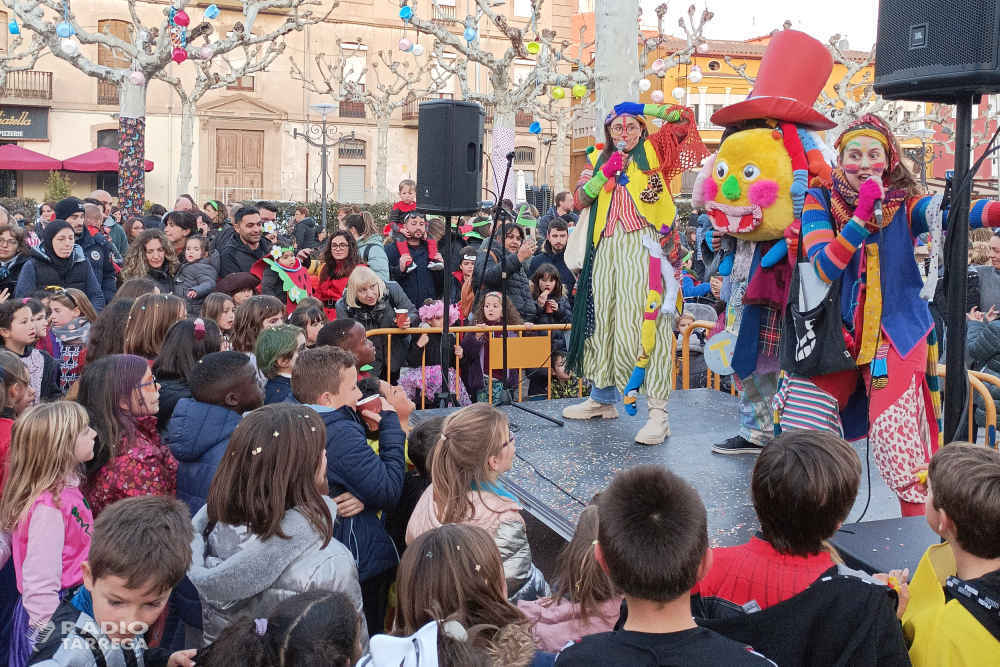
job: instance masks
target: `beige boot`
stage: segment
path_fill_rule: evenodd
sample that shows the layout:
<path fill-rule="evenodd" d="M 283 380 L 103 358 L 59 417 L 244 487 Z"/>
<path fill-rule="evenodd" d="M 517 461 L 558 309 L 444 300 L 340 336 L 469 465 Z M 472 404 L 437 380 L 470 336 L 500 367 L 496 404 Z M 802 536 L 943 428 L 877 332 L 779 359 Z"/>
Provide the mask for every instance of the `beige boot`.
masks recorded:
<path fill-rule="evenodd" d="M 564 408 L 562 416 L 567 419 L 579 419 L 584 420 L 599 417 L 605 419 L 618 418 L 618 413 L 614 405 L 601 403 L 594 400 L 588 397 L 584 402 Z"/>
<path fill-rule="evenodd" d="M 667 401 L 663 399 L 647 398 L 648 406 L 648 421 L 635 437 L 636 443 L 647 445 L 657 445 L 662 443 L 671 433 L 667 417 L 666 405 Z"/>

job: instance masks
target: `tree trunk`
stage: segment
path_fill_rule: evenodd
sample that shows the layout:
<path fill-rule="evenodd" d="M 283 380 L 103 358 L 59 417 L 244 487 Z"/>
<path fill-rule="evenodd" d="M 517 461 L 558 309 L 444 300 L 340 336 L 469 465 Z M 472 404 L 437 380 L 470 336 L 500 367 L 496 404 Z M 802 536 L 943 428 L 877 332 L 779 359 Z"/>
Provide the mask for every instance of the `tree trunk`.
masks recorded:
<path fill-rule="evenodd" d="M 564 165 L 567 142 L 567 134 L 572 126 L 567 117 L 563 115 L 559 115 L 556 125 L 556 134 L 552 150 L 553 164 L 553 186 L 552 191 L 554 195 L 565 190 L 566 186 L 564 174 Z"/>
<path fill-rule="evenodd" d="M 512 170 L 507 180 L 507 188 L 501 193 L 507 168 L 507 155 L 514 150 L 515 140 L 515 119 L 516 111 L 502 93 L 498 89 L 493 123 L 492 138 L 492 170 L 494 178 L 494 186 L 493 190 L 498 199 L 509 199 L 512 203 L 515 199 L 516 173 Z"/>
<path fill-rule="evenodd" d="M 391 194 L 387 187 L 388 136 L 390 125 L 391 111 L 388 113 L 384 113 L 376 117 L 378 146 L 377 147 L 376 170 L 377 201 L 382 202 L 391 202 Z"/>
<path fill-rule="evenodd" d="M 147 83 L 137 87 L 122 80 L 119 85 L 119 204 L 124 216 L 142 216 L 144 211 L 144 148 L 145 114 Z"/>
<path fill-rule="evenodd" d="M 600 121 L 620 102 L 639 100 L 638 36 L 639 0 L 597 0 L 595 11 L 595 52 L 596 110 L 598 141 L 604 140 Z"/>
<path fill-rule="evenodd" d="M 192 168 L 194 137 L 194 129 L 196 113 L 196 102 L 189 100 L 182 102 L 179 167 L 177 181 L 177 193 L 189 193 L 192 174 Z"/>

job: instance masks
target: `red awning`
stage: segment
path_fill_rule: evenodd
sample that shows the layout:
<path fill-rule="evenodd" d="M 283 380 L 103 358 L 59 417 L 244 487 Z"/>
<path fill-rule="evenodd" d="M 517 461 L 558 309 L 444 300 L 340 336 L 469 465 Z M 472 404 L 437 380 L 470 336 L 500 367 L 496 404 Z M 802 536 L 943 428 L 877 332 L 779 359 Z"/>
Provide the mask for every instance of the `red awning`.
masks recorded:
<path fill-rule="evenodd" d="M 62 168 L 62 162 L 58 160 L 13 144 L 0 145 L 0 169 L 11 170 L 40 171 L 58 170 Z"/>
<path fill-rule="evenodd" d="M 119 168 L 118 152 L 112 149 L 102 147 L 62 161 L 62 168 L 67 171 L 80 172 L 93 172 L 110 171 L 117 172 Z M 145 159 L 145 171 L 152 171 L 154 167 L 153 162 Z"/>

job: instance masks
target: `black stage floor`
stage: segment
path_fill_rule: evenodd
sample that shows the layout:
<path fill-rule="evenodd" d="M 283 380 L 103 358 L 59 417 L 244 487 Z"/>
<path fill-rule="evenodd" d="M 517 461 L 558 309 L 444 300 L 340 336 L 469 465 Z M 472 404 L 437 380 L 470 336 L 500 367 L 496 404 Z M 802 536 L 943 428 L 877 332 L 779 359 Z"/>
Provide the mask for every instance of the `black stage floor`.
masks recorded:
<path fill-rule="evenodd" d="M 516 461 L 503 481 L 535 518 L 566 540 L 571 537 L 577 518 L 594 494 L 602 490 L 617 472 L 642 464 L 664 465 L 689 481 L 697 489 L 708 511 L 709 536 L 713 546 L 728 546 L 746 542 L 758 527 L 749 492 L 749 476 L 756 457 L 752 455 L 725 456 L 711 453 L 710 446 L 736 434 L 738 430 L 737 398 L 708 388 L 673 392 L 667 404 L 672 435 L 663 445 L 645 446 L 634 443 L 634 436 L 646 421 L 645 397 L 639 397 L 639 415 L 629 418 L 619 406 L 620 418 L 611 420 L 567 420 L 563 428 L 516 409 L 505 407 L 516 436 Z M 899 504 L 872 466 L 870 502 L 863 520 L 867 521 L 900 517 Z M 530 408 L 561 419 L 561 410 L 579 398 L 525 403 Z M 847 523 L 858 520 L 870 497 L 866 465 L 859 496 Z M 443 414 L 452 410 L 426 410 L 415 413 L 415 420 L 434 414 Z M 863 463 L 868 459 L 864 440 L 854 444 Z"/>

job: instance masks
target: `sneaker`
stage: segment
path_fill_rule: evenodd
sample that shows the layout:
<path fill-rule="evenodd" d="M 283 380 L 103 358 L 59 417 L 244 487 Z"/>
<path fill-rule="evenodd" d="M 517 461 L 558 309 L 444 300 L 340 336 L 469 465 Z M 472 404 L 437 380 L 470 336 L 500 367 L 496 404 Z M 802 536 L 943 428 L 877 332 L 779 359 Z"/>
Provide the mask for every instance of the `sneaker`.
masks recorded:
<path fill-rule="evenodd" d="M 407 267 L 405 271 L 407 273 L 409 273 L 413 271 L 417 268 L 415 263 L 411 262 Z"/>
<path fill-rule="evenodd" d="M 432 261 L 428 263 L 427 268 L 432 271 L 439 271 L 443 270 L 444 266 L 445 265 L 441 262 L 436 261 Z"/>
<path fill-rule="evenodd" d="M 730 455 L 747 454 L 758 454 L 763 449 L 763 445 L 757 445 L 738 435 L 728 439 L 721 443 L 712 445 L 711 450 L 715 453 Z"/>

